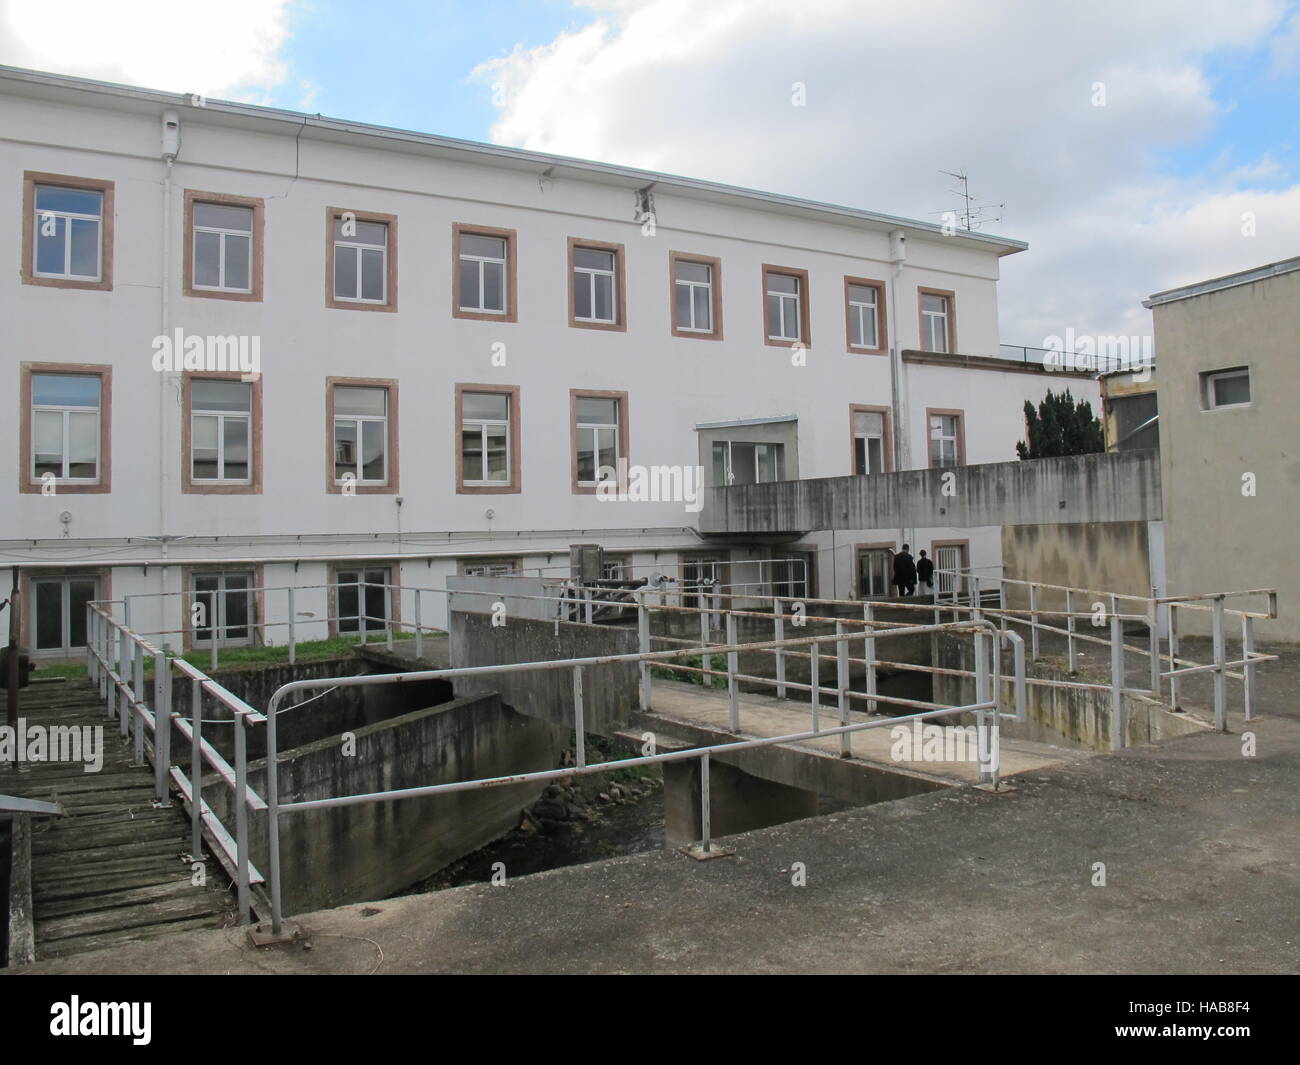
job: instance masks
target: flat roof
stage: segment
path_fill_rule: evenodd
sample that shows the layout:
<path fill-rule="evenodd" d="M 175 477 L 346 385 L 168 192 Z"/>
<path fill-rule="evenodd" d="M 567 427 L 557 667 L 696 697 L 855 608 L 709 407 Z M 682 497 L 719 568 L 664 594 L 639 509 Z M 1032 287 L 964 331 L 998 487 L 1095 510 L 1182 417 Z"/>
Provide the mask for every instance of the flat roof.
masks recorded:
<path fill-rule="evenodd" d="M 1147 309 L 1229 288 L 1252 283 L 1272 277 L 1300 270 L 1300 257 L 1295 257 L 1248 270 L 1156 293 L 1141 302 Z"/>
<path fill-rule="evenodd" d="M 383 146 L 483 165 L 495 165 L 553 175 L 557 172 L 633 190 L 659 186 L 696 199 L 711 200 L 841 223 L 857 223 L 876 230 L 900 229 L 978 247 L 1001 256 L 1026 250 L 1027 242 L 973 231 L 945 234 L 941 226 L 933 223 L 720 183 L 535 151 L 442 136 L 264 106 L 208 99 L 196 106 L 190 93 L 173 93 L 0 65 L 0 89 L 9 93 L 83 105 L 94 102 L 86 97 L 99 97 L 98 105 L 142 113 L 157 113 L 169 109 L 187 111 L 209 123 L 301 135 L 309 131 L 318 139 L 354 143 L 367 140 L 386 142 Z"/>

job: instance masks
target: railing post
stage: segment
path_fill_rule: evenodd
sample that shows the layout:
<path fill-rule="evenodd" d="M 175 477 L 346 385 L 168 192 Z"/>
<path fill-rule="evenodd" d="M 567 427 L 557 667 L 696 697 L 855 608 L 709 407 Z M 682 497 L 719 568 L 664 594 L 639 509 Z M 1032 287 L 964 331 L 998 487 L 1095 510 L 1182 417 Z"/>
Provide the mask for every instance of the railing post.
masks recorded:
<path fill-rule="evenodd" d="M 170 767 L 171 697 L 170 668 L 166 655 L 160 652 L 153 655 L 155 676 L 154 681 L 154 715 L 155 781 L 156 797 L 159 802 L 166 802 L 169 796 L 168 775 Z"/>
<path fill-rule="evenodd" d="M 147 704 L 144 691 L 144 674 L 143 649 L 141 645 L 133 642 L 134 653 L 133 662 L 132 704 Z M 135 705 L 131 705 L 130 710 L 134 732 L 134 765 L 144 765 L 144 718 Z"/>
<path fill-rule="evenodd" d="M 125 738 L 129 738 L 130 732 L 129 700 L 131 665 L 130 644 L 126 629 L 122 627 L 119 631 L 118 652 L 118 701 L 120 734 Z"/>
<path fill-rule="evenodd" d="M 1178 670 L 1178 657 L 1179 645 L 1177 629 L 1177 603 L 1167 603 L 1169 657 L 1170 657 L 1171 672 Z M 1169 678 L 1170 704 L 1171 708 L 1176 710 L 1178 706 L 1178 678 L 1175 674 Z"/>
<path fill-rule="evenodd" d="M 637 604 L 638 645 L 641 654 L 648 654 L 651 648 L 649 608 L 646 606 L 644 589 L 640 589 L 636 592 Z M 640 677 L 640 697 L 641 709 L 644 713 L 652 708 L 652 676 L 650 662 L 643 660 L 639 663 Z"/>
<path fill-rule="evenodd" d="M 813 641 L 808 647 L 810 654 L 810 700 L 812 719 L 812 732 L 820 732 L 819 718 L 820 696 L 820 657 L 819 644 Z"/>
<path fill-rule="evenodd" d="M 1076 672 L 1075 611 L 1074 594 L 1073 589 L 1067 589 L 1066 594 L 1067 630 L 1067 669 L 1072 674 Z"/>
<path fill-rule="evenodd" d="M 295 623 L 296 619 L 295 604 L 295 591 L 293 587 L 288 587 L 287 592 L 288 626 L 288 661 L 291 666 L 296 663 L 296 636 Z"/>
<path fill-rule="evenodd" d="M 123 626 L 127 628 L 131 628 L 130 604 L 131 597 L 128 595 L 124 595 L 123 600 Z"/>
<path fill-rule="evenodd" d="M 415 645 L 415 656 L 418 661 L 422 658 L 423 637 L 422 632 L 422 588 L 416 588 L 414 599 Z"/>
<path fill-rule="evenodd" d="M 93 684 L 97 684 L 96 664 L 94 654 L 94 627 L 95 617 L 92 609 L 87 602 L 86 609 L 86 630 L 87 638 L 86 665 L 88 681 Z"/>
<path fill-rule="evenodd" d="M 1120 750 L 1127 746 L 1125 709 L 1123 699 L 1125 664 L 1123 641 L 1122 622 L 1119 616 L 1112 611 L 1110 623 L 1111 663 L 1112 745 L 1112 750 Z"/>
<path fill-rule="evenodd" d="M 400 613 L 400 589 L 395 586 L 390 585 L 386 582 L 384 586 L 386 594 L 386 607 L 384 621 L 386 640 L 386 648 L 390 653 L 393 649 L 394 615 Z M 394 604 L 394 592 L 396 596 L 396 608 Z"/>
<path fill-rule="evenodd" d="M 849 725 L 848 698 L 849 678 L 848 645 L 843 622 L 836 621 L 837 689 L 837 701 L 840 727 Z M 845 758 L 851 757 L 850 733 L 840 732 L 840 757 Z"/>
<path fill-rule="evenodd" d="M 576 749 L 576 762 L 578 769 L 586 766 L 585 747 L 585 723 L 582 666 L 574 666 L 573 673 L 574 725 Z"/>
<path fill-rule="evenodd" d="M 876 713 L 878 704 L 874 697 L 877 690 L 876 657 L 876 643 L 873 624 L 874 608 L 869 602 L 864 605 L 863 611 L 864 619 L 864 648 L 866 692 L 869 697 L 866 702 L 868 715 Z"/>
<path fill-rule="evenodd" d="M 738 652 L 733 650 L 728 652 L 726 660 L 729 708 L 729 725 L 730 731 L 735 732 L 739 730 L 740 724 L 738 690 L 736 675 L 738 668 Z M 736 641 L 736 623 L 734 614 L 728 611 L 726 615 L 726 640 L 729 645 L 734 645 Z"/>
<path fill-rule="evenodd" d="M 201 747 L 202 743 L 202 682 L 195 676 L 191 681 L 191 766 L 190 770 L 192 831 L 191 856 L 194 860 L 201 860 L 202 844 L 202 782 L 203 764 Z"/>
<path fill-rule="evenodd" d="M 971 592 L 971 618 L 978 621 L 983 619 L 982 602 L 982 591 L 979 577 L 973 573 L 969 576 Z"/>
<path fill-rule="evenodd" d="M 224 631 L 224 592 L 222 588 L 218 588 L 217 592 L 212 597 L 212 611 L 213 617 L 208 619 L 211 644 L 210 649 L 210 667 L 214 671 L 219 667 L 219 646 L 220 638 Z"/>
<path fill-rule="evenodd" d="M 1226 646 L 1224 626 L 1225 615 L 1223 595 L 1216 595 L 1213 601 L 1213 650 L 1215 667 L 1214 678 L 1215 727 L 1220 731 L 1226 731 Z"/>
<path fill-rule="evenodd" d="M 783 610 L 780 597 L 773 596 L 774 639 L 778 643 L 775 652 L 776 693 L 778 699 L 786 699 L 786 672 L 785 653 L 780 643 L 785 639 Z"/>
<path fill-rule="evenodd" d="M 1034 662 L 1038 661 L 1040 644 L 1038 605 L 1038 586 L 1032 583 L 1029 586 L 1029 597 L 1031 634 L 1031 657 Z"/>
<path fill-rule="evenodd" d="M 236 785 L 234 799 L 235 805 L 237 864 L 237 900 L 240 924 L 249 924 L 250 896 L 247 811 L 247 739 L 245 731 L 245 715 L 235 712 L 232 722 L 234 728 Z"/>
<path fill-rule="evenodd" d="M 1148 620 L 1149 630 L 1149 669 L 1151 691 L 1153 699 L 1159 699 L 1161 684 L 1161 657 L 1160 653 L 1161 643 L 1158 627 L 1159 623 L 1159 606 L 1156 600 L 1158 596 L 1158 590 L 1153 587 L 1151 600 L 1149 604 Z"/>
<path fill-rule="evenodd" d="M 1257 696 L 1255 673 L 1256 667 L 1251 658 L 1255 651 L 1255 643 L 1253 629 L 1253 618 L 1248 615 L 1242 615 L 1242 657 L 1245 661 L 1243 665 L 1243 695 L 1244 717 L 1246 721 L 1254 720 Z"/>
<path fill-rule="evenodd" d="M 976 703 L 981 704 L 990 700 L 989 689 L 989 665 L 986 644 L 987 637 L 983 629 L 977 629 L 974 635 L 974 642 Z M 991 740 L 988 723 L 990 716 L 988 709 L 982 707 L 977 712 L 977 752 L 979 759 L 978 779 L 980 784 L 990 784 L 994 782 L 987 755 Z"/>
<path fill-rule="evenodd" d="M 1005 578 L 998 578 L 999 609 L 1000 613 L 1000 622 L 999 626 L 1002 631 L 1006 633 L 1008 624 L 1007 612 L 1007 594 Z"/>
<path fill-rule="evenodd" d="M 701 756 L 701 828 L 702 832 L 701 851 L 707 854 L 711 849 L 711 818 L 710 757 L 707 752 Z"/>
<path fill-rule="evenodd" d="M 280 856 L 278 782 L 278 744 L 276 722 L 279 707 L 273 699 L 266 712 L 267 726 L 266 789 L 268 839 L 269 887 L 272 915 L 272 934 L 278 936 L 282 931 L 282 904 L 280 874 Z"/>
<path fill-rule="evenodd" d="M 699 616 L 701 635 L 701 647 L 707 647 L 711 641 L 711 617 L 702 587 L 697 597 L 697 608 L 700 612 Z"/>

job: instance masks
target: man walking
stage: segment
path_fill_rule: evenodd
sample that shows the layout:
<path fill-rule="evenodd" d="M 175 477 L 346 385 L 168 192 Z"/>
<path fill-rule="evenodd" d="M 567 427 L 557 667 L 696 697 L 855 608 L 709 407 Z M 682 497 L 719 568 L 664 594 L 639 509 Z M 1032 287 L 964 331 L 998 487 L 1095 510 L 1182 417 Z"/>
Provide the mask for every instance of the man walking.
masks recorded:
<path fill-rule="evenodd" d="M 920 587 L 920 594 L 933 596 L 934 592 L 933 578 L 934 564 L 928 557 L 925 549 L 921 549 L 916 564 L 917 577 Z"/>
<path fill-rule="evenodd" d="M 905 543 L 902 547 L 901 551 L 894 556 L 894 584 L 898 586 L 900 596 L 910 596 L 914 594 L 917 577 L 917 568 L 913 557 L 909 552 L 909 545 Z"/>

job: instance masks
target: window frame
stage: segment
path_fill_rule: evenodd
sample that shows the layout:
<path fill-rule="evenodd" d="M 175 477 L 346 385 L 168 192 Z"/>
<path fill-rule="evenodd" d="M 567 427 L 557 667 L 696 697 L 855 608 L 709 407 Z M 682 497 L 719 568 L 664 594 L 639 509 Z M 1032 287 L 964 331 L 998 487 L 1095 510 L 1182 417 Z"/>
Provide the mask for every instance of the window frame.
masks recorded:
<path fill-rule="evenodd" d="M 399 468 L 400 455 L 398 426 L 399 396 L 397 379 L 339 377 L 326 377 L 326 487 L 329 494 L 343 494 L 343 484 L 336 480 L 334 459 L 335 391 L 338 387 L 383 388 L 388 392 L 386 410 L 387 429 L 386 436 L 386 480 L 383 484 L 358 479 L 353 486 L 355 494 L 396 494 L 400 491 Z"/>
<path fill-rule="evenodd" d="M 1201 410 L 1208 413 L 1227 410 L 1241 410 L 1249 408 L 1254 405 L 1254 392 L 1250 365 L 1242 365 L 1215 370 L 1201 371 L 1198 376 Z M 1214 402 L 1214 382 L 1220 378 L 1245 376 L 1251 397 L 1243 403 L 1229 403 L 1219 404 Z"/>
<path fill-rule="evenodd" d="M 191 620 L 194 616 L 192 608 L 198 597 L 195 587 L 195 578 L 203 576 L 247 575 L 250 581 L 248 590 L 250 616 L 247 626 L 248 640 L 233 641 L 222 639 L 217 644 L 218 648 L 265 646 L 263 622 L 265 615 L 264 566 L 260 564 L 245 565 L 235 564 L 213 564 L 198 566 L 182 566 L 182 643 L 185 650 L 209 650 L 212 646 L 213 640 L 199 641 L 195 638 L 196 629 Z M 213 628 L 217 619 L 207 619 L 214 624 L 206 627 Z M 223 586 L 221 594 L 228 594 Z"/>
<path fill-rule="evenodd" d="M 265 201 L 261 198 L 185 189 L 184 201 L 183 295 L 188 297 L 232 300 L 239 302 L 263 302 Z M 194 256 L 196 243 L 195 236 L 194 209 L 195 205 L 231 206 L 249 208 L 252 212 L 250 279 L 250 291 L 199 286 L 195 283 Z"/>
<path fill-rule="evenodd" d="M 882 406 L 859 404 L 849 404 L 850 473 L 856 476 L 875 476 L 871 474 L 857 474 L 856 443 L 858 437 L 855 422 L 857 413 L 876 413 L 882 416 L 882 473 L 894 473 L 892 410 L 889 406 Z"/>
<path fill-rule="evenodd" d="M 329 563 L 327 578 L 327 608 L 329 616 L 328 630 L 331 637 L 360 635 L 361 629 L 360 623 L 355 630 L 344 630 L 340 627 L 341 615 L 340 595 L 341 585 L 353 583 L 340 581 L 340 574 L 347 571 L 357 571 L 363 574 L 363 586 L 373 586 L 364 580 L 364 574 L 369 570 L 383 571 L 386 575 L 385 585 L 395 586 L 399 584 L 396 563 L 353 562 L 344 560 Z M 384 591 L 387 619 L 386 623 L 367 621 L 366 634 L 383 633 L 390 627 L 396 632 L 402 631 L 400 624 L 401 594 L 395 592 L 393 587 L 386 587 Z M 363 608 L 359 599 L 357 609 Z M 363 589 L 358 588 L 359 595 Z"/>
<path fill-rule="evenodd" d="M 852 354 L 888 355 L 888 328 L 886 302 L 886 284 L 880 280 L 845 275 L 844 280 L 846 340 L 846 350 Z M 850 289 L 855 286 L 873 288 L 876 293 L 876 328 L 878 344 L 874 347 L 855 344 L 853 340 L 853 304 Z"/>
<path fill-rule="evenodd" d="M 336 309 L 388 312 L 396 312 L 398 308 L 398 279 L 397 268 L 398 246 L 398 215 L 358 210 L 350 208 L 326 207 L 326 233 L 325 292 L 327 308 Z M 339 298 L 335 296 L 335 248 L 334 225 L 344 213 L 352 213 L 356 222 L 383 224 L 387 226 L 387 239 L 384 277 L 385 281 L 385 300 L 381 302 L 358 299 Z"/>
<path fill-rule="evenodd" d="M 263 481 L 262 375 L 243 375 L 237 372 L 195 371 L 182 374 L 181 476 L 182 494 L 261 494 Z M 192 383 L 196 380 L 228 380 L 248 384 L 250 388 L 249 477 L 244 480 L 219 480 L 194 478 L 193 473 L 193 410 Z"/>
<path fill-rule="evenodd" d="M 97 475 L 95 480 L 68 480 L 56 478 L 57 494 L 98 494 L 111 492 L 111 464 L 112 366 L 100 364 L 21 362 L 20 367 L 19 400 L 20 404 L 19 421 L 20 442 L 19 453 L 19 492 L 26 494 L 41 494 L 44 483 L 40 478 L 33 479 L 32 465 L 34 458 L 32 433 L 34 429 L 32 375 L 100 376 L 100 392 Z"/>
<path fill-rule="evenodd" d="M 88 178 L 26 170 L 23 175 L 22 215 L 22 257 L 20 273 L 23 284 L 51 287 L 100 291 L 111 291 L 113 287 L 113 261 L 115 204 L 115 183 L 104 179 Z M 40 276 L 36 270 L 36 190 L 39 185 L 101 194 L 99 276 L 97 280 L 79 278 Z"/>
<path fill-rule="evenodd" d="M 968 538 L 956 539 L 932 540 L 927 549 L 928 555 L 938 572 L 939 566 L 938 556 L 940 548 L 957 548 L 959 555 L 959 570 L 969 571 L 971 567 L 970 542 Z M 941 575 L 936 571 L 934 583 L 936 601 L 944 594 L 951 595 L 954 590 L 959 597 L 967 592 L 969 576 L 968 572 L 955 578 L 955 586 L 945 591 L 941 589 Z M 917 547 L 919 552 L 920 546 L 918 542 Z"/>
<path fill-rule="evenodd" d="M 867 552 L 885 552 L 889 555 L 885 575 L 885 589 L 881 596 L 888 598 L 894 597 L 893 588 L 893 563 L 897 545 L 891 541 L 857 543 L 853 544 L 853 565 L 852 576 L 853 598 L 859 600 L 867 598 L 861 586 L 861 556 Z"/>
<path fill-rule="evenodd" d="M 54 660 L 84 655 L 86 645 L 71 643 L 72 618 L 70 581 L 93 581 L 96 587 L 95 598 L 90 601 L 103 601 L 111 598 L 111 568 L 82 570 L 73 569 L 58 571 L 24 571 L 20 576 L 19 599 L 26 607 L 20 619 L 20 645 L 29 649 L 33 659 Z M 38 610 L 36 585 L 44 582 L 57 582 L 61 583 L 60 598 L 61 630 L 61 645 L 57 648 L 37 648 Z"/>
<path fill-rule="evenodd" d="M 457 319 L 517 323 L 517 230 L 464 223 L 452 223 L 451 287 L 452 317 Z M 461 308 L 460 282 L 461 236 L 479 236 L 504 240 L 506 245 L 503 278 L 505 289 L 505 306 L 502 312 Z"/>
<path fill-rule="evenodd" d="M 572 494 L 596 494 L 598 482 L 580 482 L 578 478 L 578 439 L 577 406 L 579 398 L 614 399 L 617 404 L 618 424 L 616 428 L 615 439 L 618 450 L 616 457 L 629 462 L 628 391 L 606 391 L 587 389 L 570 389 L 570 453 Z"/>
<path fill-rule="evenodd" d="M 807 270 L 764 263 L 761 267 L 762 291 L 762 317 L 764 341 L 767 346 L 791 348 L 798 344 L 805 349 L 811 349 L 810 304 L 810 293 L 809 274 Z M 768 311 L 768 286 L 770 276 L 783 276 L 798 280 L 798 308 L 797 313 L 800 335 L 794 339 L 774 337 Z"/>
<path fill-rule="evenodd" d="M 673 337 L 691 339 L 724 340 L 723 321 L 721 258 L 676 251 L 669 251 L 669 299 L 670 333 Z M 676 272 L 678 263 L 707 266 L 710 270 L 710 304 L 713 327 L 708 331 L 678 326 L 676 315 L 676 301 L 678 282 Z M 699 287 L 698 282 L 685 282 L 693 287 Z"/>
<path fill-rule="evenodd" d="M 626 262 L 624 245 L 569 236 L 567 240 L 567 261 L 568 323 L 570 327 L 608 331 L 625 332 L 627 328 Z M 576 318 L 575 253 L 578 249 L 613 253 L 614 276 L 611 288 L 615 316 L 613 321 L 581 319 Z"/>
<path fill-rule="evenodd" d="M 520 424 L 520 388 L 516 385 L 469 383 L 456 383 L 455 388 L 455 415 L 453 425 L 453 446 L 455 461 L 456 494 L 516 494 L 521 491 L 522 481 Z M 463 397 L 465 393 L 503 395 L 508 398 L 507 445 L 509 478 L 504 482 L 480 482 L 466 481 L 463 473 L 464 457 L 462 449 L 461 430 L 463 419 Z"/>
<path fill-rule="evenodd" d="M 966 455 L 965 411 L 961 409 L 935 408 L 926 408 L 925 417 L 925 442 L 927 458 L 927 469 L 951 469 L 967 465 Z M 951 416 L 957 418 L 956 443 L 956 466 L 941 465 L 937 467 L 934 463 L 931 447 L 932 439 L 930 435 L 930 420 L 932 416 Z"/>
<path fill-rule="evenodd" d="M 488 557 L 462 558 L 457 558 L 457 576 L 480 576 L 485 577 L 504 576 L 499 574 L 470 574 L 466 572 L 469 567 L 486 566 L 509 564 L 511 568 L 511 573 L 505 576 L 518 576 L 522 574 L 523 564 L 522 556 L 486 556 Z"/>
<path fill-rule="evenodd" d="M 954 354 L 958 353 L 957 340 L 956 305 L 954 291 L 927 287 L 917 287 L 917 302 L 919 334 L 919 350 L 926 353 L 939 354 Z M 926 347 L 927 339 L 927 330 L 926 326 L 927 314 L 924 308 L 924 299 L 926 295 L 944 298 L 946 302 L 946 330 L 947 347 L 942 351 L 936 351 Z"/>
<path fill-rule="evenodd" d="M 774 455 L 780 476 L 770 481 L 736 482 L 732 480 L 724 480 L 722 486 L 777 483 L 786 480 L 785 442 L 781 441 L 756 441 L 741 439 L 726 438 L 712 441 L 710 451 L 711 460 L 720 445 L 726 445 L 726 454 L 724 460 L 724 470 L 730 472 L 734 471 L 733 451 L 736 446 L 754 449 L 754 468 L 757 479 L 759 464 L 757 450 L 761 448 L 776 449 Z"/>

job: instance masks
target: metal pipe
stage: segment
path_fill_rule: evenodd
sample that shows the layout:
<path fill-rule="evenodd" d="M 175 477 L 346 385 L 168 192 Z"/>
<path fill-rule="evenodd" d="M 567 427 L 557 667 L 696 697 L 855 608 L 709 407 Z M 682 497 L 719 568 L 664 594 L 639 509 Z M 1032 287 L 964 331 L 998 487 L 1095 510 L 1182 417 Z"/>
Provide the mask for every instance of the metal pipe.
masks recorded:
<path fill-rule="evenodd" d="M 1122 637 L 1122 621 L 1118 615 L 1112 614 L 1110 623 L 1111 639 L 1111 694 L 1112 716 L 1112 750 L 1119 750 L 1125 748 L 1127 744 L 1125 711 L 1123 697 L 1125 664 Z"/>
<path fill-rule="evenodd" d="M 839 722 L 842 727 L 849 723 L 848 701 L 846 693 L 849 687 L 849 672 L 847 639 L 845 636 L 843 623 L 836 623 L 836 631 L 837 639 L 835 643 L 837 660 L 837 702 L 839 714 Z M 840 732 L 840 757 L 845 758 L 851 757 L 851 742 L 849 733 Z"/>
<path fill-rule="evenodd" d="M 711 849 L 711 805 L 710 756 L 706 751 L 701 757 L 701 825 L 702 837 L 701 848 L 704 853 L 709 853 Z"/>
<path fill-rule="evenodd" d="M 1226 731 L 1226 645 L 1224 625 L 1224 598 L 1220 596 L 1213 600 L 1213 650 L 1215 667 L 1214 682 L 1215 727 L 1220 731 Z"/>
<path fill-rule="evenodd" d="M 738 652 L 732 650 L 727 652 L 726 664 L 727 674 L 729 713 L 729 729 L 733 732 L 738 731 L 740 726 L 739 696 L 736 678 L 738 670 Z M 733 613 L 728 612 L 726 616 L 726 637 L 727 643 L 734 646 L 736 642 L 736 620 Z"/>
<path fill-rule="evenodd" d="M 586 763 L 585 748 L 585 728 L 582 666 L 574 666 L 573 673 L 574 725 L 576 749 L 576 761 L 579 768 L 584 767 Z"/>
<path fill-rule="evenodd" d="M 784 617 L 780 598 L 773 596 L 773 611 L 774 639 L 779 643 L 775 650 L 776 694 L 778 699 L 786 699 L 786 671 L 785 654 L 779 644 L 784 638 Z"/>
<path fill-rule="evenodd" d="M 1254 720 L 1257 700 L 1257 690 L 1255 674 L 1255 666 L 1252 662 L 1252 657 L 1255 652 L 1255 642 L 1253 630 L 1253 619 L 1248 616 L 1242 616 L 1242 657 L 1245 661 L 1242 668 L 1243 676 L 1243 694 L 1244 720 L 1249 721 Z"/>
<path fill-rule="evenodd" d="M 250 891 L 247 810 L 247 740 L 243 715 L 235 716 L 235 765 L 236 781 L 234 801 L 235 807 L 237 865 L 237 899 L 240 925 L 250 923 Z"/>
<path fill-rule="evenodd" d="M 198 677 L 192 677 L 191 682 L 190 711 L 191 715 L 191 756 L 190 760 L 191 806 L 191 855 L 194 860 L 202 860 L 202 807 L 202 683 Z"/>

